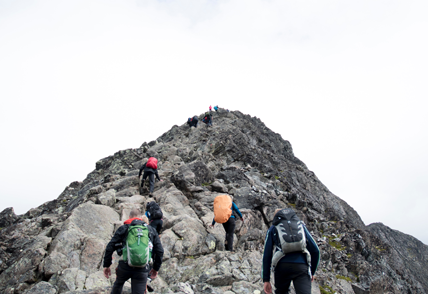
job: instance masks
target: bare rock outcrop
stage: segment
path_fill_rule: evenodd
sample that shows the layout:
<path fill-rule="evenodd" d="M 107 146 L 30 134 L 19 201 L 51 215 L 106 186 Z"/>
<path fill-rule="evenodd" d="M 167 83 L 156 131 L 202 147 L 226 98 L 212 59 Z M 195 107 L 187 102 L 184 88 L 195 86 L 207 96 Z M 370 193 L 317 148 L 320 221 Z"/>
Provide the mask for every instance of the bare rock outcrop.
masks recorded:
<path fill-rule="evenodd" d="M 164 261 L 158 276 L 152 283 L 156 293 L 262 293 L 263 285 L 260 276 L 261 260 L 265 235 L 272 221 L 275 209 L 283 207 L 292 207 L 306 224 L 321 250 L 321 259 L 312 293 L 348 293 L 352 294 L 403 293 L 428 293 L 427 246 L 412 237 L 376 223 L 366 227 L 355 210 L 340 198 L 330 192 L 293 152 L 291 144 L 267 128 L 260 119 L 237 112 L 228 112 L 221 109 L 214 114 L 212 127 L 189 128 L 186 124 L 174 126 L 156 140 L 142 144 L 139 148 L 123 150 L 98 161 L 95 169 L 81 182 L 72 182 L 57 199 L 45 203 L 17 217 L 10 208 L 0 213 L 0 289 L 0 293 L 108 293 L 116 276 L 106 279 L 102 273 L 102 259 L 106 245 L 117 228 L 128 218 L 130 210 L 135 207 L 145 209 L 147 202 L 156 201 L 163 210 L 164 227 L 160 238 L 165 249 Z M 234 241 L 235 252 L 224 252 L 225 233 L 221 225 L 209 227 L 213 217 L 212 205 L 215 197 L 225 193 L 231 195 L 244 216 L 245 222 L 237 220 Z M 159 174 L 164 182 L 156 182 L 153 197 L 139 194 L 138 168 L 152 155 L 159 159 Z M 113 257 L 112 273 L 119 259 L 116 253 Z M 130 285 L 125 285 L 124 293 L 130 293 Z"/>

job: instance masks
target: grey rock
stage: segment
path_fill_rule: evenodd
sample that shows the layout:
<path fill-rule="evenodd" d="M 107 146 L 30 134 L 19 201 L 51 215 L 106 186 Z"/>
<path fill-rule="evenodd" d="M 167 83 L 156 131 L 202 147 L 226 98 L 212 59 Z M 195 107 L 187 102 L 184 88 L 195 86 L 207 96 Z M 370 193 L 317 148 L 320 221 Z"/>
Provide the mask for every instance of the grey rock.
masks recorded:
<path fill-rule="evenodd" d="M 139 195 L 138 170 L 150 155 L 159 158 L 159 174 L 164 181 L 156 183 L 151 201 L 156 201 L 163 210 L 164 227 L 160 237 L 164 247 L 164 262 L 157 278 L 152 283 L 158 293 L 261 293 L 263 286 L 260 275 L 261 262 L 265 236 L 277 208 L 292 207 L 303 221 L 316 240 L 322 255 L 312 293 L 320 293 L 320 287 L 329 287 L 337 293 L 428 293 L 427 246 L 412 237 L 376 223 L 366 227 L 355 210 L 337 196 L 331 193 L 294 153 L 290 143 L 272 131 L 258 118 L 243 114 L 238 111 L 228 112 L 220 111 L 214 114 L 214 125 L 209 128 L 198 127 L 190 130 L 186 124 L 174 126 L 155 141 L 143 144 L 140 148 L 122 150 L 97 162 L 96 167 L 83 181 L 70 183 L 57 199 L 47 202 L 19 217 L 5 212 L 0 220 L 6 223 L 0 233 L 0 293 L 22 293 L 37 286 L 72 294 L 109 293 L 114 277 L 107 281 L 101 273 L 104 248 L 116 229 L 127 219 L 132 208 L 137 207 L 143 210 L 149 198 Z M 213 218 L 213 199 L 221 193 L 230 193 L 244 216 L 244 223 L 237 219 L 234 240 L 234 252 L 224 252 L 225 231 L 219 223 L 213 229 L 209 226 Z M 130 284 L 126 283 L 123 293 L 131 293 Z M 115 252 L 112 269 L 116 266 L 119 258 Z M 46 278 L 54 288 L 39 282 Z M 105 197 L 115 190 L 115 197 Z"/>
<path fill-rule="evenodd" d="M 111 189 L 106 192 L 98 194 L 97 199 L 98 200 L 97 204 L 101 204 L 106 206 L 110 206 L 110 207 L 114 206 L 116 202 L 116 196 L 115 198 L 116 191 L 113 189 Z"/>
<path fill-rule="evenodd" d="M 18 218 L 14 212 L 13 207 L 11 207 L 4 209 L 0 214 L 0 228 L 4 228 L 12 224 L 14 224 L 12 223 L 18 219 Z"/>
<path fill-rule="evenodd" d="M 29 289 L 24 292 L 26 294 L 54 294 L 58 293 L 58 291 L 55 286 L 54 286 L 47 282 L 43 281 L 41 281 L 33 286 Z"/>

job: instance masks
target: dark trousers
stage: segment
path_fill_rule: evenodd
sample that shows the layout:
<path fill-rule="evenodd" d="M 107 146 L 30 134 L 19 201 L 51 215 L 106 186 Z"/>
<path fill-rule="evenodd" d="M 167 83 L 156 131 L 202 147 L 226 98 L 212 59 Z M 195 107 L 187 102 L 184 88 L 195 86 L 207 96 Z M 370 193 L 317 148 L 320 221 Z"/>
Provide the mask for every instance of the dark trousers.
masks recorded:
<path fill-rule="evenodd" d="M 235 218 L 231 216 L 227 222 L 222 224 L 225 230 L 226 234 L 226 242 L 225 246 L 227 251 L 233 251 L 233 236 L 235 228 Z"/>
<path fill-rule="evenodd" d="M 156 229 L 156 230 L 159 235 L 161 231 L 163 226 L 163 220 L 161 219 L 157 219 L 150 221 L 150 226 Z"/>
<path fill-rule="evenodd" d="M 144 172 L 141 184 L 141 187 L 145 186 L 144 185 L 144 183 L 147 177 L 149 177 L 149 182 L 150 184 L 149 189 L 150 193 L 152 193 L 154 189 L 155 180 L 155 176 L 153 172 L 151 172 L 147 171 L 149 172 Z"/>
<path fill-rule="evenodd" d="M 308 271 L 309 268 L 307 264 L 297 263 L 287 263 L 278 263 L 275 269 L 274 275 L 275 281 L 276 294 L 288 294 L 291 281 L 292 281 L 297 294 L 311 294 L 311 278 Z"/>
<path fill-rule="evenodd" d="M 116 270 L 116 280 L 113 285 L 111 294 L 121 294 L 124 283 L 131 277 L 131 284 L 132 294 L 144 294 L 146 290 L 146 286 L 148 274 L 148 267 L 142 268 L 137 268 L 131 267 L 123 261 L 120 261 Z"/>

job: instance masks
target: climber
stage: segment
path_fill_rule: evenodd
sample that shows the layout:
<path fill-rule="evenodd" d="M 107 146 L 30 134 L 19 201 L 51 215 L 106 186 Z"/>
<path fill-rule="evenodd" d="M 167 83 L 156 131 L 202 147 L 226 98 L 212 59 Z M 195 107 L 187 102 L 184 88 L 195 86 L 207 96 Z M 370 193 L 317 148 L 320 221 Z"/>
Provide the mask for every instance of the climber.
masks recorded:
<path fill-rule="evenodd" d="M 155 182 L 155 176 L 160 181 L 164 181 L 162 180 L 161 180 L 158 174 L 157 167 L 158 160 L 154 157 L 150 157 L 146 163 L 140 168 L 139 173 L 139 179 L 141 178 L 141 174 L 144 172 L 141 183 L 141 187 L 140 194 L 142 194 L 142 192 L 146 178 L 149 177 L 149 186 L 150 184 L 149 196 L 152 197 L 153 195 L 154 186 Z"/>
<path fill-rule="evenodd" d="M 163 224 L 163 219 L 162 221 L 163 214 L 161 209 L 157 203 L 153 201 L 152 202 L 148 202 L 146 205 L 146 211 L 145 215 L 148 217 L 149 221 L 149 225 L 156 229 L 157 233 L 160 234 Z"/>
<path fill-rule="evenodd" d="M 235 212 L 243 223 L 244 221 L 242 214 L 233 200 L 232 196 L 228 195 L 220 195 L 215 198 L 214 203 L 214 214 L 215 216 L 210 227 L 213 228 L 216 222 L 221 222 L 226 233 L 225 240 L 225 247 L 226 251 L 233 251 L 233 236 L 235 228 L 235 220 L 236 216 L 234 214 Z M 220 209 L 217 208 L 216 203 L 218 200 L 221 204 Z"/>
<path fill-rule="evenodd" d="M 210 104 L 209 109 L 210 114 L 212 110 L 212 106 Z"/>
<path fill-rule="evenodd" d="M 212 126 L 212 117 L 211 113 L 207 112 L 206 112 L 202 121 L 203 122 L 208 126 Z"/>
<path fill-rule="evenodd" d="M 214 110 L 217 112 L 219 108 L 218 109 L 218 105 L 216 105 L 215 107 L 214 105 Z"/>
<path fill-rule="evenodd" d="M 190 127 L 195 126 L 193 127 L 197 128 L 198 122 L 198 117 L 196 115 L 192 118 L 188 118 L 188 122 L 187 122 L 189 126 Z"/>
<path fill-rule="evenodd" d="M 314 279 L 314 275 L 318 267 L 320 256 L 320 252 L 316 243 L 302 221 L 297 216 L 293 209 L 287 208 L 285 209 L 277 209 L 275 212 L 273 222 L 266 235 L 262 264 L 262 277 L 264 284 L 264 291 L 268 294 L 272 293 L 272 286 L 270 282 L 270 278 L 271 266 L 274 273 L 274 277 L 276 293 L 289 293 L 289 288 L 292 280 L 297 294 L 311 294 L 311 283 Z"/>
<path fill-rule="evenodd" d="M 125 282 L 131 277 L 132 294 L 142 294 L 146 292 L 147 278 L 153 279 L 156 278 L 161 265 L 164 251 L 158 235 L 155 229 L 149 226 L 142 221 L 142 215 L 140 210 L 135 208 L 130 211 L 129 219 L 124 222 L 124 225 L 120 226 L 108 244 L 105 251 L 103 266 L 103 270 L 104 276 L 108 279 L 111 274 L 112 255 L 115 249 L 115 244 L 122 244 L 123 251 L 127 251 L 125 246 L 128 246 L 128 240 L 131 235 L 131 229 L 135 226 L 138 230 L 138 238 L 144 239 L 144 231 L 148 236 L 148 245 L 143 241 L 138 243 L 138 247 L 141 244 L 143 252 L 147 252 L 144 249 L 152 247 L 151 251 L 154 255 L 154 260 L 153 267 L 149 272 L 149 264 L 139 267 L 128 265 L 134 261 L 135 256 L 141 257 L 138 255 L 132 256 L 132 252 L 128 254 L 124 252 L 125 256 L 121 256 L 116 271 L 116 280 L 114 283 L 111 294 L 118 294 L 122 293 L 122 289 Z M 134 247 L 136 242 L 134 242 Z"/>

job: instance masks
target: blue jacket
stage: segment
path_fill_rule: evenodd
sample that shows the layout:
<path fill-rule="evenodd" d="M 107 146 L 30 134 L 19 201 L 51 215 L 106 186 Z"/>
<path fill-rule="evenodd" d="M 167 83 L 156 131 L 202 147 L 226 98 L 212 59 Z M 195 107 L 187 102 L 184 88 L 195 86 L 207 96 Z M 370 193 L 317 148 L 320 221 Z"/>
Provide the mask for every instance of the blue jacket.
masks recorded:
<path fill-rule="evenodd" d="M 235 218 L 234 214 L 232 213 L 234 212 L 236 212 L 241 219 L 243 218 L 242 214 L 237 206 L 233 201 L 232 204 L 232 212 L 231 218 Z M 216 224 L 215 223 L 215 220 L 213 218 L 212 225 Z"/>
<path fill-rule="evenodd" d="M 273 253 L 274 246 L 281 248 L 277 230 L 275 226 L 271 226 L 267 232 L 265 241 L 262 264 L 262 276 L 263 282 L 270 282 L 270 273 L 272 261 Z M 311 263 L 310 267 L 312 276 L 314 275 L 317 269 L 319 263 L 320 257 L 320 252 L 318 247 L 316 243 L 305 226 L 303 226 L 305 231 L 307 248 L 311 256 Z M 280 259 L 279 263 L 307 263 L 306 255 L 301 252 L 291 252 L 293 253 L 288 253 L 281 259 Z"/>

